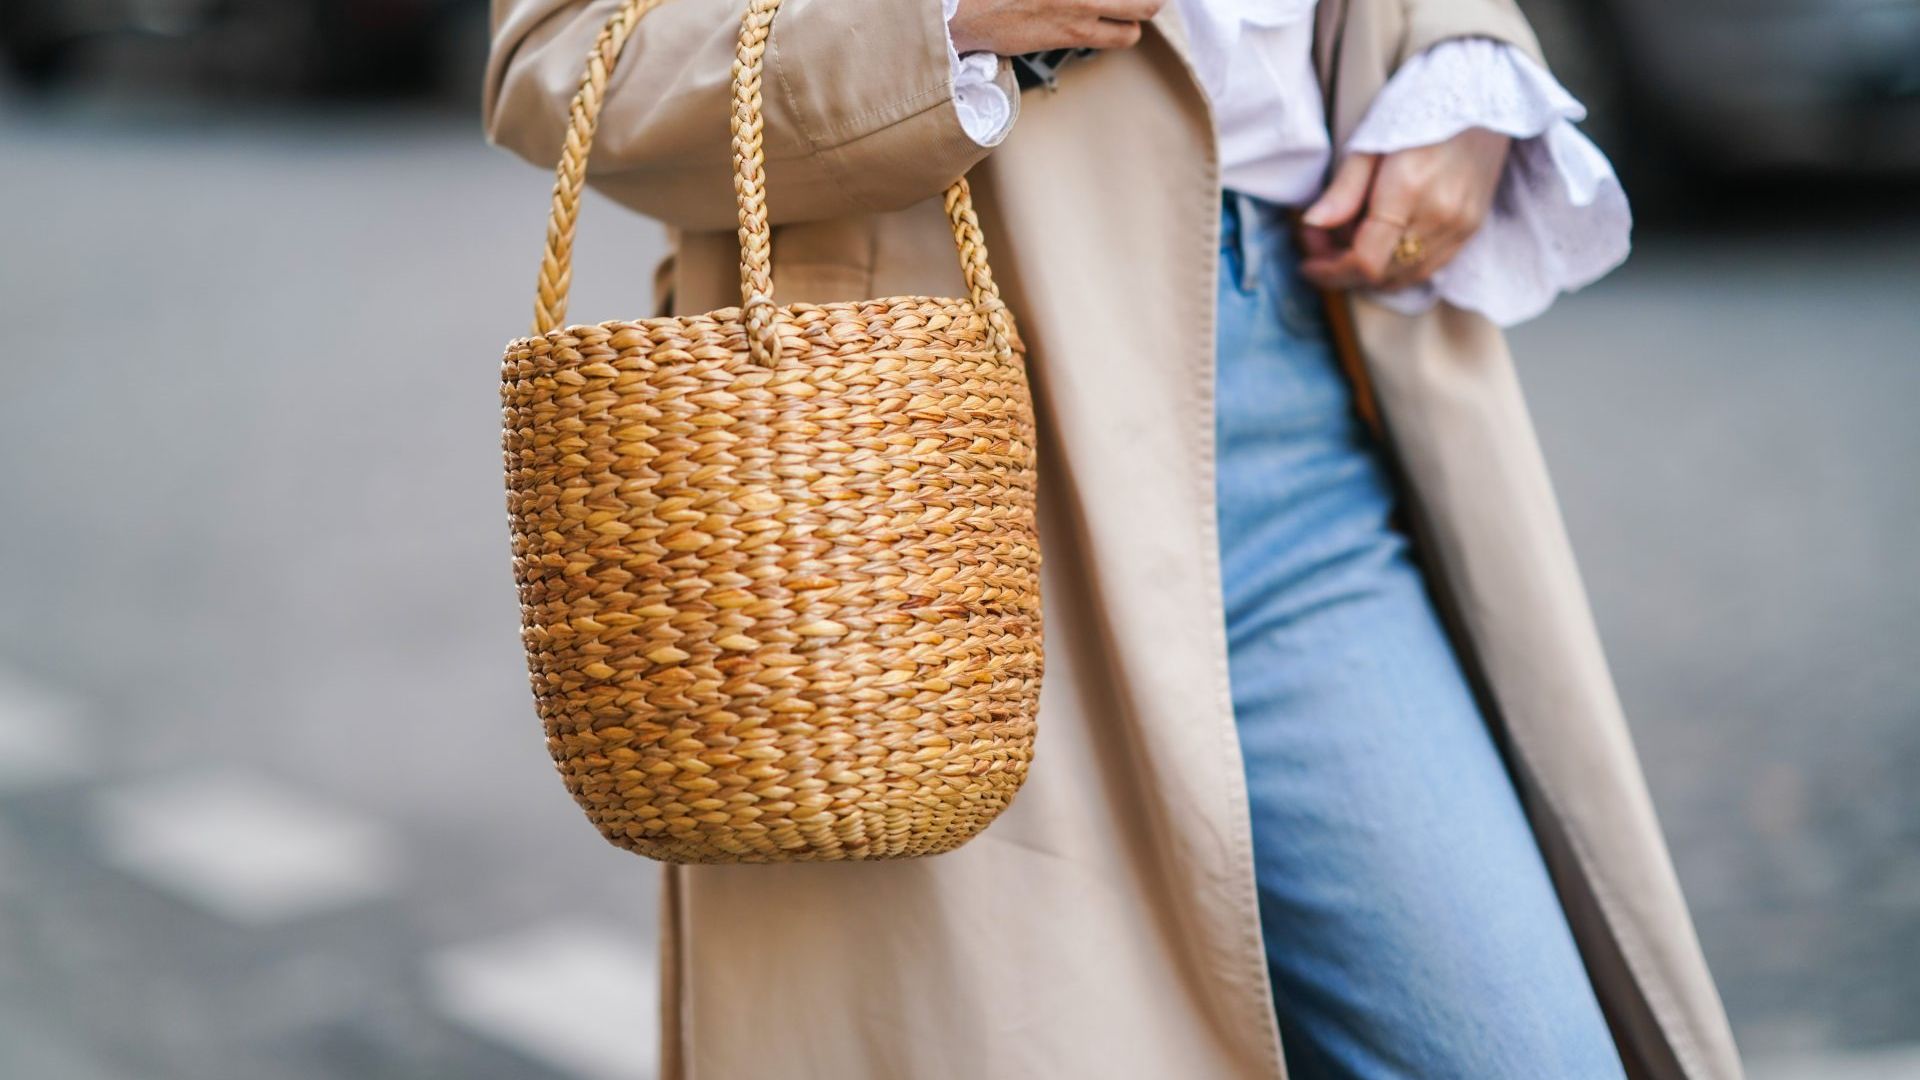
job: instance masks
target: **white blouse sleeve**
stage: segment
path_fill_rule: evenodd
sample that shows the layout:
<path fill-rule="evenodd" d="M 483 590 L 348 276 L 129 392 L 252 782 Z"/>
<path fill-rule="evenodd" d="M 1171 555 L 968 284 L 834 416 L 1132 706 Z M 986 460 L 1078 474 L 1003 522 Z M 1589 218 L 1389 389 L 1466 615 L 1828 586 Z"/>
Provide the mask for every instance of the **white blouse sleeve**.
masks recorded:
<path fill-rule="evenodd" d="M 1441 142 L 1467 128 L 1480 127 L 1508 135 L 1515 139 L 1488 218 L 1452 261 L 1438 270 L 1427 284 L 1376 294 L 1381 303 L 1409 315 L 1423 311 L 1439 299 L 1479 312 L 1504 327 L 1538 316 L 1560 295 L 1595 281 L 1625 260 L 1630 247 L 1631 213 L 1623 190 L 1605 154 L 1574 127 L 1586 111 L 1546 70 L 1519 49 L 1487 38 L 1445 40 L 1406 62 L 1381 91 L 1349 141 L 1350 151 L 1384 153 Z"/>
<path fill-rule="evenodd" d="M 995 81 L 1000 59 L 990 52 L 975 52 L 962 56 L 955 50 L 949 26 L 947 43 L 955 109 L 965 132 L 979 145 L 989 147 L 998 145 L 1005 137 L 1010 126 L 1013 112 L 1009 94 Z M 957 11 L 959 0 L 942 0 L 944 18 L 949 23 Z"/>

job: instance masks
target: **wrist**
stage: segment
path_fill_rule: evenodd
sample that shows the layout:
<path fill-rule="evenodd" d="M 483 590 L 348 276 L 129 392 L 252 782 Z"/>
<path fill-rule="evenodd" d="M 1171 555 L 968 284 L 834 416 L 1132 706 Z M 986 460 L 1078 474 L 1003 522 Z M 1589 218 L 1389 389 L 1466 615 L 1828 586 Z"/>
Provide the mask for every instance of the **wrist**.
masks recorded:
<path fill-rule="evenodd" d="M 989 43 L 976 33 L 970 22 L 959 14 L 949 19 L 947 26 L 950 41 L 955 51 L 962 55 L 977 52 L 991 51 Z"/>

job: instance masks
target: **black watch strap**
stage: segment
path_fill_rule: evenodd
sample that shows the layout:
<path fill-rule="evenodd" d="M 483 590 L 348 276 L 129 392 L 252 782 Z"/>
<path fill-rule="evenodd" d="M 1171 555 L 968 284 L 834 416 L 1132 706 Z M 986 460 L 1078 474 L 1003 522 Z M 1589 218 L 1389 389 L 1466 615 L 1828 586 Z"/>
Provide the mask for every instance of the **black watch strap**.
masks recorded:
<path fill-rule="evenodd" d="M 1044 86 L 1050 89 L 1056 87 L 1059 69 L 1070 61 L 1094 54 L 1097 50 L 1083 48 L 1070 48 L 1023 54 L 1013 57 L 1013 64 L 1018 86 L 1023 91 L 1038 86 Z"/>

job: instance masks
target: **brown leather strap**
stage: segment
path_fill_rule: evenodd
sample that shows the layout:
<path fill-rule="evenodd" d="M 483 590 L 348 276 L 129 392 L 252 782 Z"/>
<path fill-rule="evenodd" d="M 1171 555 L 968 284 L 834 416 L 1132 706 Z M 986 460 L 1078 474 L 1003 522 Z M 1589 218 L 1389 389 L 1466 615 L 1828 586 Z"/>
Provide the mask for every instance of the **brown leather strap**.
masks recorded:
<path fill-rule="evenodd" d="M 1384 440 L 1384 432 L 1377 402 L 1354 325 L 1350 296 L 1346 293 L 1323 290 L 1321 294 L 1328 319 L 1330 339 L 1351 385 L 1355 409 L 1377 439 Z"/>

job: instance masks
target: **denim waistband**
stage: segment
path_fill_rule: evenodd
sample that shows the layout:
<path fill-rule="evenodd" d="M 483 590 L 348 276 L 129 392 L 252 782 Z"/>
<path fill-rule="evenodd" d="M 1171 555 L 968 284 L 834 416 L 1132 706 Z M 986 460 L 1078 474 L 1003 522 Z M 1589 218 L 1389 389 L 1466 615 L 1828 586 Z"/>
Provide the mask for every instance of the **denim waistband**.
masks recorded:
<path fill-rule="evenodd" d="M 1263 293 L 1272 299 L 1274 312 L 1292 336 L 1304 339 L 1324 339 L 1328 331 L 1324 296 L 1299 273 L 1301 253 L 1296 241 L 1293 208 L 1276 205 L 1229 190 L 1223 195 L 1220 226 L 1219 270 L 1223 285 L 1229 285 L 1245 297 Z"/>

